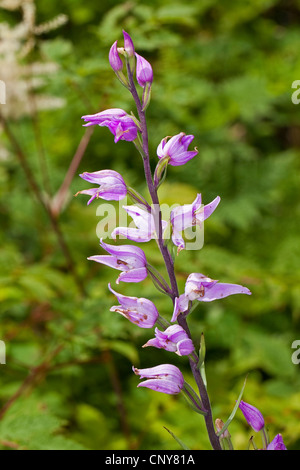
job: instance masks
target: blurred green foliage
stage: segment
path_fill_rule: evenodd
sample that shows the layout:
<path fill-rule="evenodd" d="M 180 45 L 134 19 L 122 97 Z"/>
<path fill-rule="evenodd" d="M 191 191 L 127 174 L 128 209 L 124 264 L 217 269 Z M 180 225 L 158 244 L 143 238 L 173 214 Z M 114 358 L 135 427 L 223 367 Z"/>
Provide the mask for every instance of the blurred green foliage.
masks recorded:
<path fill-rule="evenodd" d="M 117 38 L 122 44 L 122 28 L 130 34 L 138 52 L 151 62 L 154 72 L 151 106 L 147 110 L 153 168 L 156 163 L 156 148 L 163 137 L 181 132 L 194 134 L 199 155 L 183 167 L 170 167 L 166 182 L 160 189 L 161 203 L 191 203 L 200 191 L 205 204 L 220 194 L 221 204 L 205 225 L 205 244 L 201 251 L 181 252 L 175 261 L 181 293 L 189 272 L 202 272 L 215 279 L 247 285 L 253 296 L 237 296 L 198 307 L 189 318 L 189 324 L 197 345 L 203 330 L 207 347 L 206 372 L 214 416 L 226 420 L 234 406 L 245 378 L 249 374 L 243 398 L 263 412 L 272 439 L 280 431 L 289 449 L 300 449 L 300 365 L 291 363 L 292 342 L 300 337 L 300 249 L 299 226 L 300 204 L 300 108 L 291 101 L 293 80 L 300 79 L 300 0 L 256 0 L 248 1 L 228 0 L 154 1 L 149 4 L 137 0 L 126 2 L 53 0 L 49 2 L 37 2 L 36 18 L 40 24 L 61 13 L 68 15 L 68 22 L 59 29 L 41 35 L 25 62 L 40 60 L 53 61 L 60 67 L 44 84 L 47 93 L 65 99 L 65 105 L 62 109 L 37 111 L 35 115 L 8 121 L 9 125 L 43 194 L 52 199 L 60 187 L 85 130 L 80 117 L 112 106 L 135 112 L 130 96 L 111 71 L 108 61 L 108 49 Z M 88 185 L 77 176 L 81 172 L 111 168 L 122 173 L 128 183 L 146 196 L 141 160 L 133 146 L 125 141 L 114 145 L 110 131 L 96 127 L 69 188 L 67 198 L 57 220 L 57 228 L 31 189 L 11 139 L 3 132 L 0 138 L 10 154 L 1 161 L 0 174 L 0 313 L 0 338 L 6 342 L 6 365 L 1 365 L 0 410 L 0 444 L 2 449 L 175 449 L 179 446 L 166 431 L 164 425 L 192 449 L 209 448 L 203 419 L 192 412 L 180 397 L 170 397 L 145 389 L 137 389 L 137 377 L 132 374 L 131 366 L 148 367 L 170 361 L 181 367 L 189 380 L 187 361 L 166 352 L 140 348 L 153 333 L 137 329 L 123 318 L 108 311 L 116 300 L 108 292 L 107 283 L 116 280 L 117 274 L 108 268 L 87 261 L 88 256 L 101 253 L 95 229 L 100 218 L 96 216 L 97 201 L 87 207 L 85 195 L 73 199 L 74 194 Z M 146 279 L 141 285 L 118 286 L 121 292 L 151 298 L 166 318 L 171 317 L 171 306 Z M 246 449 L 251 432 L 239 411 L 230 427 L 234 447 Z M 163 265 L 154 243 L 142 245 L 151 263 L 163 271 Z M 18 22 L 18 12 L 0 10 L 1 21 Z"/>

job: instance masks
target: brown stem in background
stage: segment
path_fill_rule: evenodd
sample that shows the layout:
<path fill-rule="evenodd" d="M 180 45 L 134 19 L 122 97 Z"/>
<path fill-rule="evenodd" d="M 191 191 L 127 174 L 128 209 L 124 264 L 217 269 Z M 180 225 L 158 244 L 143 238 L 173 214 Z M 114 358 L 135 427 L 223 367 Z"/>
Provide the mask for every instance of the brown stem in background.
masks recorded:
<path fill-rule="evenodd" d="M 38 109 L 34 93 L 31 92 L 29 88 L 27 94 L 31 112 L 30 114 L 32 122 L 36 145 L 37 147 L 37 152 L 41 171 L 42 181 L 44 186 L 49 196 L 51 193 L 51 188 L 49 174 L 48 170 L 46 157 L 44 144 L 40 127 L 38 113 Z"/>
<path fill-rule="evenodd" d="M 69 188 L 74 176 L 81 161 L 83 157 L 92 135 L 94 131 L 94 127 L 88 127 L 85 132 L 82 138 L 74 155 L 70 165 L 68 169 L 63 182 L 61 186 L 52 199 L 50 205 L 52 213 L 56 218 L 60 213 L 66 200 Z"/>
<path fill-rule="evenodd" d="M 50 364 L 54 357 L 57 356 L 64 346 L 60 345 L 54 349 L 41 364 L 31 369 L 27 377 L 16 392 L 9 399 L 0 410 L 0 420 L 2 419 L 8 410 L 18 398 L 26 392 L 32 386 L 38 381 L 42 379 L 50 368 Z"/>
<path fill-rule="evenodd" d="M 104 354 L 105 359 L 107 364 L 111 382 L 114 390 L 117 401 L 116 405 L 117 407 L 120 419 L 120 424 L 122 432 L 126 440 L 129 449 L 133 449 L 135 448 L 130 438 L 130 429 L 125 406 L 121 384 L 119 376 L 118 371 L 114 363 L 113 357 L 110 350 L 106 350 Z"/>
<path fill-rule="evenodd" d="M 44 209 L 50 220 L 53 230 L 56 235 L 60 248 L 63 253 L 67 263 L 67 268 L 73 276 L 74 280 L 76 283 L 81 294 L 84 294 L 84 289 L 82 281 L 78 276 L 69 248 L 65 240 L 58 220 L 53 213 L 48 200 L 41 192 L 38 184 L 28 164 L 26 155 L 24 153 L 11 129 L 3 115 L 0 114 L 0 123 L 3 127 L 6 134 L 24 171 L 29 185 L 35 196 L 38 201 Z"/>

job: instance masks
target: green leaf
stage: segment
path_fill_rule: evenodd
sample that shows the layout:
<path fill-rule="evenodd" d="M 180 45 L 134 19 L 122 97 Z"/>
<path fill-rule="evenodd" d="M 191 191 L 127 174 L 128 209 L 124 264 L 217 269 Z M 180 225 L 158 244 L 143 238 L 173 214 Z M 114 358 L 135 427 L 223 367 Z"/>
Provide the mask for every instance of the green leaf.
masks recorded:
<path fill-rule="evenodd" d="M 232 412 L 219 433 L 217 433 L 218 437 L 221 436 L 228 427 L 232 421 L 235 415 L 238 408 L 243 395 L 244 390 L 246 383 L 247 378 L 246 376 L 242 389 L 235 405 Z"/>
<path fill-rule="evenodd" d="M 204 335 L 202 332 L 200 339 L 200 345 L 199 356 L 198 367 L 203 381 L 205 385 L 206 388 L 207 386 L 207 382 L 205 370 L 205 363 L 206 347 L 205 342 Z"/>
<path fill-rule="evenodd" d="M 164 430 L 165 428 L 167 432 L 168 431 L 171 435 L 182 448 L 182 449 L 186 450 L 190 450 L 184 442 L 180 440 L 177 436 L 166 427 L 164 425 Z"/>

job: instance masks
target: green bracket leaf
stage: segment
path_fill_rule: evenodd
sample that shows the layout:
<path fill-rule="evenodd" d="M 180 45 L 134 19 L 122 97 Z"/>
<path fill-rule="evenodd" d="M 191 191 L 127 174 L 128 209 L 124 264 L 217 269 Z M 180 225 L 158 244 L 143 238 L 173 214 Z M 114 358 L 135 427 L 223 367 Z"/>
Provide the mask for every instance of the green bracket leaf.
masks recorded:
<path fill-rule="evenodd" d="M 176 435 L 167 428 L 164 425 L 164 429 L 167 429 L 165 430 L 171 434 L 171 435 L 181 447 L 185 450 L 190 450 Z"/>
<path fill-rule="evenodd" d="M 233 410 L 229 417 L 225 423 L 221 431 L 217 433 L 217 436 L 220 437 L 228 427 L 233 419 L 239 406 L 245 387 L 247 379 L 247 376 L 246 378 L 241 391 L 235 406 L 233 409 Z"/>

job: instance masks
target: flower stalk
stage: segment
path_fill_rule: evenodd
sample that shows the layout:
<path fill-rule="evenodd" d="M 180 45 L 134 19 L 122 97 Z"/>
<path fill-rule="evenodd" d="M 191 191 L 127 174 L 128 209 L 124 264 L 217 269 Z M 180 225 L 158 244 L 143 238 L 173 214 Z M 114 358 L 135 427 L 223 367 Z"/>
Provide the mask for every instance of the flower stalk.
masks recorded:
<path fill-rule="evenodd" d="M 139 118 L 141 131 L 144 169 L 145 176 L 148 188 L 155 211 L 154 216 L 156 231 L 158 238 L 158 244 L 166 266 L 171 286 L 171 296 L 174 305 L 176 299 L 179 295 L 178 287 L 174 267 L 174 263 L 171 255 L 167 247 L 164 243 L 162 235 L 162 217 L 157 190 L 154 183 L 151 172 L 148 139 L 148 131 L 145 113 L 136 88 L 130 67 L 127 64 L 127 70 L 129 82 L 129 89 L 135 102 Z M 206 411 L 205 420 L 210 441 L 214 450 L 221 450 L 221 446 L 215 431 L 213 421 L 211 407 L 206 388 L 196 363 L 190 359 L 190 366 L 198 388 L 204 408 Z M 191 339 L 191 335 L 186 320 L 183 315 L 179 315 L 178 319 L 178 323 L 186 332 Z"/>
<path fill-rule="evenodd" d="M 146 183 L 151 200 L 150 203 L 133 188 L 129 187 L 118 173 L 111 170 L 104 170 L 80 175 L 84 180 L 100 186 L 78 192 L 91 196 L 88 205 L 96 198 L 111 200 L 122 200 L 127 194 L 135 205 L 122 207 L 133 220 L 136 227 L 116 227 L 110 235 L 114 241 L 118 235 L 133 241 L 145 243 L 155 238 L 161 254 L 168 276 L 168 281 L 148 262 L 142 249 L 131 245 L 110 245 L 101 240 L 100 245 L 109 255 L 95 255 L 88 258 L 122 272 L 116 281 L 139 283 L 149 276 L 158 290 L 171 299 L 173 311 L 171 322 L 164 318 L 151 300 L 141 297 L 131 297 L 117 292 L 108 284 L 109 289 L 119 301 L 119 305 L 114 306 L 109 310 L 120 314 L 132 323 L 141 328 L 155 328 L 155 336 L 147 341 L 143 347 L 153 347 L 165 350 L 169 353 L 187 357 L 192 375 L 198 388 L 197 392 L 186 382 L 179 368 L 172 364 L 163 364 L 153 367 L 142 369 L 133 368 L 133 372 L 145 380 L 139 383 L 138 387 L 144 387 L 166 394 L 175 395 L 182 392 L 194 411 L 203 416 L 211 445 L 214 450 L 233 449 L 228 427 L 238 407 L 241 409 L 248 423 L 257 432 L 261 430 L 264 450 L 285 448 L 281 435 L 277 435 L 270 444 L 265 430 L 263 417 L 256 408 L 242 401 L 240 396 L 232 413 L 225 424 L 219 418 L 214 424 L 212 410 L 208 394 L 205 370 L 205 359 L 206 349 L 203 333 L 201 336 L 199 353 L 197 354 L 186 318 L 195 308 L 194 301 L 210 302 L 236 294 L 251 294 L 248 288 L 236 284 L 222 283 L 201 273 L 192 273 L 188 276 L 183 294 L 179 293 L 174 265 L 177 253 L 187 248 L 182 235 L 185 229 L 197 225 L 201 227 L 203 223 L 216 209 L 220 201 L 219 195 L 207 205 L 203 205 L 201 194 L 197 194 L 196 198 L 192 204 L 178 207 L 172 211 L 168 221 L 162 219 L 162 213 L 157 190 L 166 177 L 168 166 L 178 166 L 186 164 L 198 154 L 198 149 L 188 150 L 195 136 L 182 133 L 162 139 L 157 149 L 158 162 L 153 175 L 151 171 L 147 122 L 145 113 L 150 101 L 153 74 L 151 64 L 136 52 L 132 39 L 127 32 L 123 31 L 124 48 L 117 47 L 117 40 L 112 46 L 109 52 L 109 61 L 113 70 L 132 95 L 137 111 L 137 117 L 119 108 L 114 108 L 92 115 L 83 116 L 87 126 L 97 125 L 108 127 L 114 137 L 115 144 L 121 140 L 132 142 L 142 158 Z M 170 241 L 165 239 L 168 227 L 173 231 Z M 135 79 L 143 90 L 141 99 L 136 86 Z M 125 64 L 126 73 L 122 72 Z"/>

